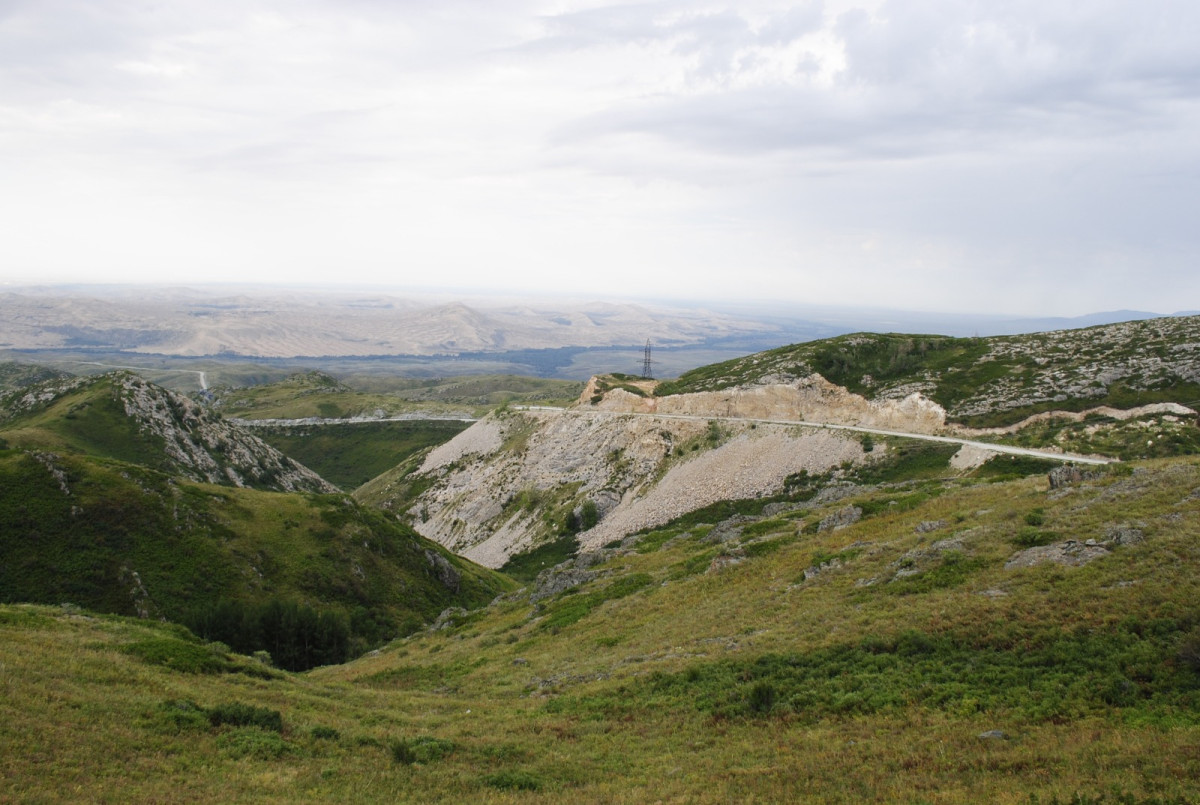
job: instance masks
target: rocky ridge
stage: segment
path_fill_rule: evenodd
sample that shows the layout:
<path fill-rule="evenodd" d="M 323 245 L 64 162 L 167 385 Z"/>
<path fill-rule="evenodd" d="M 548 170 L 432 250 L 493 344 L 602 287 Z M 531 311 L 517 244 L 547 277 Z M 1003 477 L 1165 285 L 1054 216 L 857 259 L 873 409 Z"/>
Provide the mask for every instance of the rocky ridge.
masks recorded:
<path fill-rule="evenodd" d="M 51 405 L 68 395 L 93 387 L 99 390 L 107 383 L 111 397 L 142 438 L 158 445 L 170 470 L 189 480 L 278 491 L 337 492 L 337 488 L 312 471 L 284 455 L 252 434 L 189 399 L 151 383 L 129 372 L 118 371 L 95 378 L 73 378 L 34 385 L 4 399 L 5 418 L 12 419 Z"/>

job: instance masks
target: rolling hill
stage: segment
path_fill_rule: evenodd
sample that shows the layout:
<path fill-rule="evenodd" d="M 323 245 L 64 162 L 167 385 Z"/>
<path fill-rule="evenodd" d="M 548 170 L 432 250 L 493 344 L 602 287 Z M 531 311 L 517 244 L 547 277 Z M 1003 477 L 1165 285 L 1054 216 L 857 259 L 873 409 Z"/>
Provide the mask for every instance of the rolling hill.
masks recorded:
<path fill-rule="evenodd" d="M 95 610 L 179 621 L 248 651 L 271 642 L 257 621 L 286 609 L 298 618 L 324 617 L 338 638 L 336 661 L 433 620 L 446 607 L 482 604 L 511 585 L 506 579 L 465 562 L 376 511 L 359 506 L 326 481 L 252 435 L 182 398 L 123 372 L 97 378 L 56 381 L 29 387 L 5 399 L 6 418 L 0 425 L 0 600 L 72 604 Z M 320 658 L 307 656 L 284 666 L 310 665 Z"/>
<path fill-rule="evenodd" d="M 37 402 L 0 428 L 4 534 L 16 552 L 1 558 L 4 591 L 30 577 L 53 594 L 0 607 L 0 799 L 261 802 L 859 802 L 1175 805 L 1200 801 L 1200 468 L 1193 402 L 1195 321 L 1155 332 L 1150 323 L 1011 341 L 904 343 L 891 335 L 813 343 L 708 368 L 656 388 L 629 378 L 598 378 L 569 412 L 501 408 L 456 437 L 346 495 L 279 492 L 182 479 L 157 468 L 145 442 L 124 459 L 61 423 L 83 387 Z M 289 674 L 233 650 L 217 628 L 244 612 L 204 585 L 232 576 L 260 625 L 305 620 L 308 635 L 409 603 L 414 624 L 442 606 L 437 620 L 352 661 Z M 983 447 L 878 433 L 907 419 L 918 435 L 1025 440 L 1051 451 L 1048 458 L 999 453 Z M 92 566 L 113 568 L 106 615 L 61 602 Z M 472 565 L 409 533 L 405 520 L 463 551 L 492 542 L 502 575 Z M 198 589 L 213 603 L 188 621 L 204 636 L 133 614 L 195 601 Z M 1082 446 L 1123 454 L 1125 461 L 1074 466 L 1060 450 Z M 205 571 L 179 589 L 151 569 L 193 561 Z M 34 554 L 42 530 L 79 537 L 60 553 Z M 388 559 L 414 574 L 375 589 Z M 839 354 L 845 360 L 816 379 L 812 363 Z M 787 410 L 837 421 L 794 425 Z M 269 652 L 295 651 L 294 631 Z"/>

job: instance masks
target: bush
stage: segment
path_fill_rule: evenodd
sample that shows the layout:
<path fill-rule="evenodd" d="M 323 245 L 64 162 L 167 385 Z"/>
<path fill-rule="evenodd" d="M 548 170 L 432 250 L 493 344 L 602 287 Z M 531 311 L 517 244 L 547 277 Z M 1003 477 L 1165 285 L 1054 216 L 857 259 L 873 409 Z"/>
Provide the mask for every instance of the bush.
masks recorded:
<path fill-rule="evenodd" d="M 201 729 L 207 727 L 209 723 L 205 710 L 190 700 L 167 700 L 160 705 L 159 711 L 164 721 L 177 730 L 192 729 Z"/>
<path fill-rule="evenodd" d="M 276 732 L 282 732 L 283 726 L 281 714 L 278 710 L 273 710 L 237 702 L 232 702 L 219 705 L 209 709 L 208 714 L 209 722 L 214 727 L 224 725 L 255 727 Z"/>
<path fill-rule="evenodd" d="M 1059 540 L 1059 536 L 1056 532 L 1036 529 L 1032 526 L 1024 526 L 1018 532 L 1012 541 L 1015 546 L 1022 548 L 1028 548 L 1049 545 Z"/>
<path fill-rule="evenodd" d="M 582 504 L 580 518 L 580 524 L 581 530 L 588 530 L 596 525 L 599 519 L 598 509 L 594 501 L 589 499 Z"/>
<path fill-rule="evenodd" d="M 746 704 L 753 713 L 762 714 L 768 713 L 774 708 L 778 695 L 775 686 L 769 682 L 759 681 L 750 689 Z"/>
<path fill-rule="evenodd" d="M 164 666 L 176 671 L 187 673 L 217 673 L 234 669 L 218 647 L 205 646 L 196 642 L 173 637 L 152 637 L 121 647 L 124 653 L 137 657 L 147 663 Z"/>
<path fill-rule="evenodd" d="M 451 741 L 430 736 L 421 736 L 414 739 L 394 739 L 389 746 L 393 759 L 397 763 L 408 765 L 416 763 L 426 764 L 440 760 L 453 752 L 455 746 Z"/>
<path fill-rule="evenodd" d="M 1193 630 L 1181 640 L 1176 656 L 1183 665 L 1196 673 L 1200 673 L 1200 627 Z"/>

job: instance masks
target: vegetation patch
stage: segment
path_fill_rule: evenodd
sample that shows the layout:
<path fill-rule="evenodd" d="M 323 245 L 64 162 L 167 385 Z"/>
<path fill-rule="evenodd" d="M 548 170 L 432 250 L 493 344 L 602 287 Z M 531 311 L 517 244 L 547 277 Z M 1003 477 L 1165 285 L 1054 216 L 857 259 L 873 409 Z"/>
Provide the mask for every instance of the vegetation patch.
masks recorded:
<path fill-rule="evenodd" d="M 220 647 L 171 636 L 155 636 L 122 646 L 122 651 L 145 662 L 166 667 L 179 672 L 198 674 L 204 673 L 208 674 L 243 670 L 240 666 L 230 661 Z"/>
<path fill-rule="evenodd" d="M 577 622 L 606 601 L 615 600 L 629 596 L 653 584 L 653 579 L 648 573 L 633 573 L 619 578 L 600 590 L 588 593 L 576 593 L 567 595 L 550 605 L 542 622 L 543 628 L 552 629 L 561 628 Z"/>
<path fill-rule="evenodd" d="M 470 426 L 470 422 L 451 420 L 414 420 L 395 422 L 375 422 L 299 427 L 255 426 L 253 432 L 274 447 L 343 489 L 352 490 L 400 464 L 413 455 L 446 442 Z"/>
<path fill-rule="evenodd" d="M 405 765 L 420 764 L 427 764 L 441 760 L 451 754 L 455 748 L 454 742 L 430 736 L 420 736 L 412 739 L 394 739 L 388 745 L 393 759 L 396 763 Z"/>
<path fill-rule="evenodd" d="M 809 652 L 764 655 L 752 661 L 732 660 L 695 665 L 680 673 L 664 674 L 619 693 L 632 700 L 626 705 L 608 699 L 606 704 L 619 710 L 650 698 L 662 704 L 664 695 L 677 702 L 692 701 L 700 709 L 720 718 L 784 715 L 806 721 L 902 711 L 912 707 L 932 708 L 967 715 L 974 713 L 1004 713 L 1032 722 L 1052 722 L 1110 713 L 1114 707 L 1132 717 L 1162 719 L 1171 722 L 1200 723 L 1200 675 L 1173 662 L 1179 639 L 1177 627 L 1162 633 L 1139 634 L 1125 629 L 1103 633 L 1051 632 L 1026 636 L 1019 646 L 1000 646 L 978 637 L 913 631 Z"/>
<path fill-rule="evenodd" d="M 532 582 L 542 570 L 555 566 L 575 556 L 579 547 L 577 538 L 573 535 L 565 535 L 525 552 L 511 556 L 504 566 L 500 568 L 501 572 L 521 582 Z"/>
<path fill-rule="evenodd" d="M 286 670 L 301 671 L 319 666 L 344 662 L 349 657 L 350 635 L 349 620 L 344 614 L 332 611 L 319 611 L 304 604 L 274 600 L 260 604 L 229 600 L 222 600 L 213 605 L 195 609 L 185 617 L 185 623 L 195 632 L 206 639 L 219 641 L 246 655 L 259 650 L 267 652 L 273 664 Z"/>
<path fill-rule="evenodd" d="M 490 787 L 503 790 L 537 791 L 542 788 L 541 779 L 533 773 L 523 770 L 504 770 L 483 776 L 483 781 Z"/>
<path fill-rule="evenodd" d="M 251 758 L 257 760 L 276 760 L 291 752 L 293 748 L 276 732 L 268 731 L 255 727 L 247 727 L 232 730 L 217 737 L 216 744 L 220 752 L 227 757 L 234 759 Z"/>
<path fill-rule="evenodd" d="M 1006 455 L 995 455 L 986 461 L 972 472 L 973 477 L 997 482 L 1011 480 L 1032 475 L 1046 474 L 1057 467 L 1061 466 L 1063 462 L 1037 458 L 1028 456 Z"/>
<path fill-rule="evenodd" d="M 860 483 L 868 485 L 945 477 L 951 474 L 950 459 L 960 449 L 960 445 L 905 439 L 889 439 L 887 451 L 882 458 L 854 468 L 853 477 Z"/>
<path fill-rule="evenodd" d="M 207 710 L 208 719 L 211 725 L 215 727 L 226 725 L 237 727 L 251 727 L 278 733 L 283 731 L 282 714 L 277 710 L 261 707 L 240 702 L 229 702 L 217 705 Z"/>
<path fill-rule="evenodd" d="M 914 575 L 903 577 L 892 581 L 883 588 L 890 593 L 900 595 L 911 595 L 956 587 L 964 583 L 973 575 L 988 565 L 988 560 L 981 557 L 970 557 L 959 551 L 946 551 L 937 564 Z"/>

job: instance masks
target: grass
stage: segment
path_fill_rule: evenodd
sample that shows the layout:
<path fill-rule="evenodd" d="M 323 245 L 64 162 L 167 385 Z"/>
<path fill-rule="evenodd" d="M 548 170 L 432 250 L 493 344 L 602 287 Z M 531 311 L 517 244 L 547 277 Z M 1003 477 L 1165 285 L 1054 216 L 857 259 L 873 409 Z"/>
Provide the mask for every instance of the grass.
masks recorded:
<path fill-rule="evenodd" d="M 542 570 L 553 567 L 575 555 L 578 549 L 578 541 L 574 535 L 566 535 L 528 551 L 511 556 L 507 563 L 500 568 L 501 572 L 521 582 L 532 582 Z"/>
<path fill-rule="evenodd" d="M 15 450 L 0 451 L 0 570 L 6 594 L 35 579 L 47 605 L 0 604 L 0 800 L 504 802 L 1180 802 L 1200 799 L 1200 461 L 1193 457 L 1155 459 L 1094 474 L 1064 490 L 1049 490 L 1041 465 L 1003 461 L 966 479 L 949 471 L 947 450 L 888 439 L 877 464 L 792 479 L 777 497 L 725 502 L 688 515 L 607 553 L 590 582 L 537 606 L 505 580 L 458 564 L 476 608 L 392 642 L 350 663 L 298 674 L 277 670 L 157 620 L 96 613 L 106 606 L 130 614 L 133 570 L 156 608 L 218 596 L 223 578 L 261 578 L 241 593 L 291 591 L 305 601 L 332 591 L 362 605 L 346 611 L 349 623 L 414 600 L 434 569 L 422 541 L 341 495 L 281 495 L 172 481 L 153 470 L 113 460 L 63 455 L 54 460 L 64 482 L 35 457 Z M 1005 567 L 1022 545 L 1064 537 L 1099 540 L 1126 527 L 1144 536 L 1082 566 Z M 544 563 L 568 559 L 574 540 L 564 539 L 512 567 L 527 582 Z M 387 583 L 387 567 L 407 555 L 425 573 Z M 863 519 L 820 532 L 821 520 L 852 504 Z M 556 513 L 578 490 L 549 490 Z M 819 491 L 839 482 L 848 496 L 826 502 Z M 949 356 L 953 346 L 933 344 L 921 360 Z M 869 359 L 886 374 L 891 353 L 882 348 Z M 102 589 L 101 607 L 79 596 Z M 896 378 L 911 370 L 897 352 Z"/>
<path fill-rule="evenodd" d="M 402 463 L 410 456 L 445 442 L 470 426 L 469 422 L 449 420 L 415 420 L 396 422 L 367 422 L 355 424 L 302 427 L 254 427 L 253 432 L 269 444 L 343 489 L 352 490 Z"/>
<path fill-rule="evenodd" d="M 1195 801 L 1200 794 L 1200 660 L 1200 550 L 1200 461 L 1172 459 L 1084 481 L 1065 496 L 1050 493 L 1044 478 L 953 485 L 903 511 L 885 507 L 842 530 L 796 533 L 787 526 L 820 519 L 846 502 L 804 503 L 803 515 L 750 519 L 739 536 L 715 546 L 702 526 L 680 531 L 648 551 L 614 551 L 592 581 L 536 610 L 524 596 L 510 596 L 437 632 L 420 632 L 350 664 L 299 674 L 188 673 L 129 654 L 121 646 L 180 637 L 166 625 L 69 609 L 12 605 L 0 609 L 0 799 L 37 800 L 86 783 L 89 796 L 143 800 L 497 802 L 767 801 L 997 803 Z M 1086 539 L 1128 522 L 1138 522 L 1146 538 L 1082 567 L 1004 568 L 1020 528 L 1051 529 Z M 249 724 L 212 724 L 207 713 L 232 703 L 280 713 L 281 731 Z M 718 572 L 675 573 L 681 563 L 742 551 L 742 562 Z M 805 566 L 838 557 L 812 580 L 796 581 Z M 897 576 L 906 557 L 916 557 L 917 576 Z M 862 503 L 895 493 L 885 488 L 856 497 Z M 929 521 L 946 523 L 931 534 L 916 529 Z M 939 551 L 932 546 L 951 538 L 961 547 Z M 774 546 L 757 554 L 743 549 L 766 542 Z"/>

